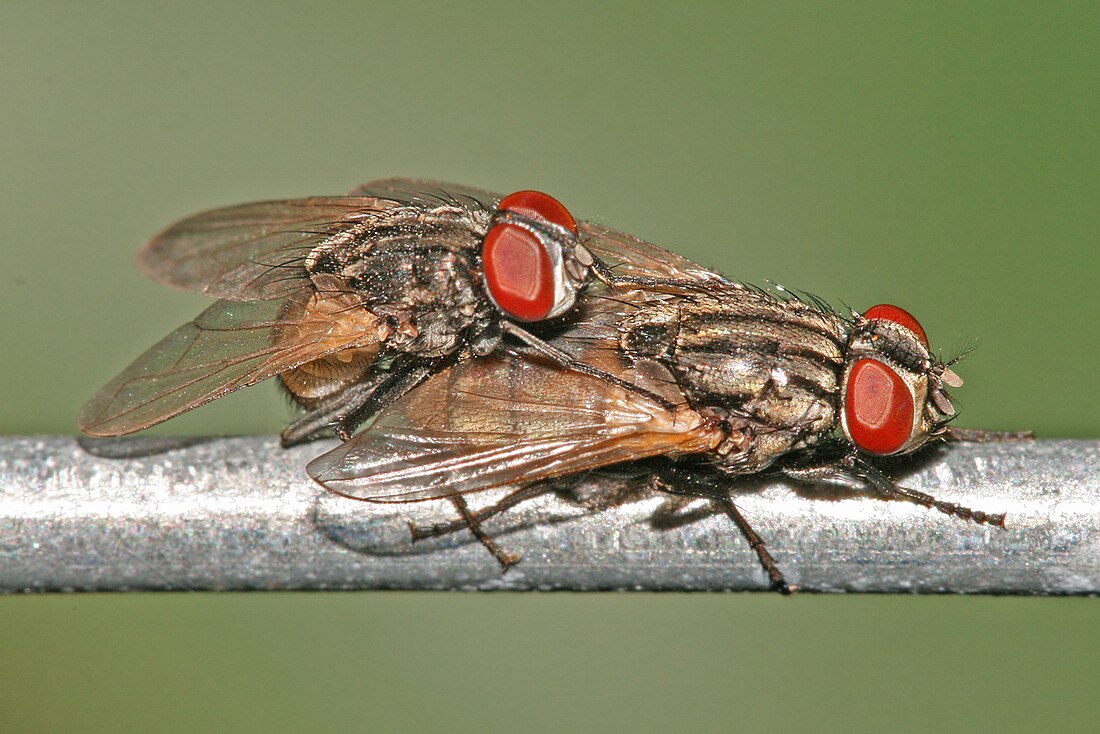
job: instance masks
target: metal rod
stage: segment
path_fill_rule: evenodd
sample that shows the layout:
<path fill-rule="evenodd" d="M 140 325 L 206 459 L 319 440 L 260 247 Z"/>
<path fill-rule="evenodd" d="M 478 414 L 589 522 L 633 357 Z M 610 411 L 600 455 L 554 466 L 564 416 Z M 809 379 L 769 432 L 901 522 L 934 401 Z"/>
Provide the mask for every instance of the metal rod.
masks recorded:
<path fill-rule="evenodd" d="M 673 528 L 653 520 L 666 497 L 650 492 L 607 510 L 591 510 L 592 498 L 635 477 L 594 475 L 533 497 L 483 523 L 505 550 L 522 553 L 522 561 L 506 573 L 466 530 L 412 542 L 409 527 L 452 522 L 456 513 L 451 503 L 368 504 L 332 496 L 305 476 L 304 464 L 328 446 L 315 444 L 283 451 L 274 437 L 185 440 L 133 439 L 91 444 L 68 437 L 11 437 L 0 439 L 0 591 L 177 589 L 549 589 L 736 590 L 769 588 L 754 553 L 725 514 L 706 511 L 682 515 L 695 520 Z M 735 503 L 765 541 L 788 580 L 804 591 L 840 591 L 1065 594 L 1100 593 L 1100 441 L 1037 441 L 1021 443 L 955 445 L 932 451 L 903 475 L 904 485 L 989 512 L 1008 512 L 1007 530 L 969 523 L 905 503 L 802 489 L 782 483 L 730 484 Z M 486 492 L 470 498 L 473 510 L 503 495 Z"/>

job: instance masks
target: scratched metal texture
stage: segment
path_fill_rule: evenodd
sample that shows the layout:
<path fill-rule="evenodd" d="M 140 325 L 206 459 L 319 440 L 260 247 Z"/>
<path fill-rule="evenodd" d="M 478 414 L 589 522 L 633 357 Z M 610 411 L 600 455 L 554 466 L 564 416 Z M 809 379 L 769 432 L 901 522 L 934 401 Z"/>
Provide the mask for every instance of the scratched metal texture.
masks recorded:
<path fill-rule="evenodd" d="M 283 451 L 270 436 L 215 439 L 127 439 L 93 443 L 60 436 L 0 438 L 0 591 L 123 590 L 404 589 L 559 590 L 757 590 L 769 588 L 755 556 L 730 521 L 699 504 L 700 518 L 676 527 L 660 527 L 653 517 L 666 497 L 650 492 L 606 510 L 591 511 L 576 499 L 629 482 L 622 475 L 592 475 L 528 501 L 485 524 L 505 548 L 522 554 L 522 561 L 506 573 L 466 531 L 411 543 L 408 522 L 424 525 L 452 520 L 455 509 L 445 500 L 410 504 L 369 504 L 332 496 L 306 476 L 303 465 L 327 446 L 320 443 Z M 905 485 L 983 510 L 1008 513 L 1007 530 L 973 524 L 901 502 L 799 488 L 781 482 L 729 483 L 736 502 L 767 543 L 789 580 L 803 591 L 1088 594 L 1100 592 L 1100 441 L 1037 441 L 1017 443 L 958 445 L 930 450 L 902 472 Z M 471 496 L 475 506 L 500 495 Z"/>

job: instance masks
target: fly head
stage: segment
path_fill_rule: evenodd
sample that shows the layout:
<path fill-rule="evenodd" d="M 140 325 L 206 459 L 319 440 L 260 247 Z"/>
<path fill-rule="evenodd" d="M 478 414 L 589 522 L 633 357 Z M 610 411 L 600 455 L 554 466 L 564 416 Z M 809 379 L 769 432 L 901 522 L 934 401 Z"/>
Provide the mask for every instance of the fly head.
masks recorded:
<path fill-rule="evenodd" d="M 846 438 L 863 452 L 874 455 L 893 455 L 911 452 L 921 447 L 932 437 L 942 432 L 955 413 L 946 391 L 947 387 L 959 387 L 963 382 L 946 364 L 938 361 L 930 353 L 926 334 L 916 318 L 899 307 L 883 304 L 870 309 L 856 320 L 847 344 L 841 394 L 843 398 L 841 425 Z"/>

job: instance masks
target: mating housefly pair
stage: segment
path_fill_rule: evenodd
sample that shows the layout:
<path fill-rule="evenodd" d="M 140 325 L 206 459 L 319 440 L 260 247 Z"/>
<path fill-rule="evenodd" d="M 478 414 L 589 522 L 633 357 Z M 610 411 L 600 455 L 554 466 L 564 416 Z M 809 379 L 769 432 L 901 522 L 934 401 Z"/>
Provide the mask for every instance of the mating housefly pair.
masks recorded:
<path fill-rule="evenodd" d="M 88 435 L 113 436 L 142 430 L 245 386 L 275 377 L 302 412 L 281 434 L 285 446 L 336 433 L 345 443 L 308 463 L 308 474 L 336 494 L 372 502 L 406 502 L 451 498 L 467 526 L 506 567 L 515 562 L 481 528 L 482 520 L 523 498 L 537 482 L 628 461 L 662 456 L 664 469 L 655 486 L 673 494 L 708 498 L 742 530 L 777 589 L 788 589 L 778 567 L 715 475 L 749 475 L 773 470 L 797 481 L 838 484 L 886 498 L 908 500 L 967 520 L 1003 526 L 1004 515 L 976 511 L 897 485 L 869 462 L 868 457 L 910 453 L 936 437 L 963 437 L 948 427 L 955 413 L 946 390 L 962 384 L 952 367 L 934 357 L 918 320 L 897 306 L 878 305 L 862 313 L 841 313 L 815 298 L 748 287 L 629 235 L 575 219 L 561 203 L 546 194 L 525 190 L 505 197 L 458 185 L 399 179 L 369 183 L 344 196 L 255 203 L 202 213 L 169 227 L 138 252 L 139 266 L 157 280 L 221 299 L 143 354 L 83 407 L 78 424 Z M 475 513 L 463 498 L 468 492 L 514 486 L 512 497 Z"/>

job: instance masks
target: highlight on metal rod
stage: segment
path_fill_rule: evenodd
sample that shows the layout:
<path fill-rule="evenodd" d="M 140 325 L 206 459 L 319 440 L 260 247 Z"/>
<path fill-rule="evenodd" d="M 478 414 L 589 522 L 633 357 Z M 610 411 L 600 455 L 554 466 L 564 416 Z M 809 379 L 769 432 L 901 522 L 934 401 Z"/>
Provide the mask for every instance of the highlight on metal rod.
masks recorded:
<path fill-rule="evenodd" d="M 121 439 L 92 443 L 67 437 L 0 437 L 0 591 L 175 589 L 543 589 L 734 590 L 767 589 L 770 585 L 754 554 L 727 516 L 702 504 L 679 513 L 683 523 L 658 522 L 666 496 L 634 489 L 630 499 L 607 509 L 594 509 L 609 493 L 619 495 L 639 482 L 628 470 L 578 478 L 538 494 L 483 524 L 505 550 L 522 554 L 522 561 L 506 572 L 466 530 L 413 542 L 409 523 L 421 529 L 455 520 L 452 503 L 370 504 L 332 496 L 305 475 L 304 464 L 326 447 L 313 444 L 284 451 L 273 436 L 215 439 Z M 781 482 L 729 485 L 735 504 L 762 537 L 789 581 L 804 591 L 838 591 L 1063 594 L 1100 593 L 1100 441 L 1037 441 L 946 446 L 929 452 L 901 476 L 903 484 L 977 509 L 1008 514 L 1007 530 L 969 523 L 905 503 L 809 490 Z M 502 498 L 499 492 L 469 496 L 472 509 Z"/>

